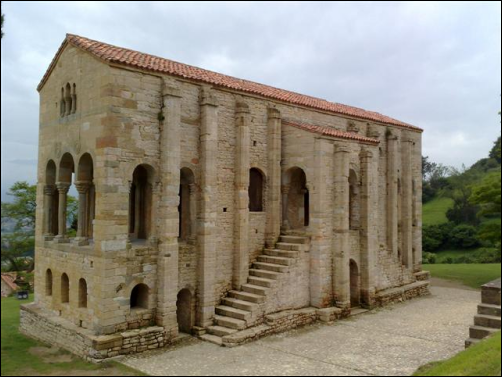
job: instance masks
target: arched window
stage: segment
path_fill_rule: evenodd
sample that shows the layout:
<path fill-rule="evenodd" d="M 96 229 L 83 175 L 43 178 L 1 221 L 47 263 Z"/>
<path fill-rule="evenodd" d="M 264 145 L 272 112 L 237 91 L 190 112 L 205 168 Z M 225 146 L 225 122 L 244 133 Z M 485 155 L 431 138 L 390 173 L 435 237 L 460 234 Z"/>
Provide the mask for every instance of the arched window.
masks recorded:
<path fill-rule="evenodd" d="M 134 170 L 132 183 L 130 191 L 129 208 L 129 232 L 132 239 L 146 239 L 150 236 L 152 219 L 151 220 L 152 208 L 152 186 L 154 174 L 153 170 L 154 169 L 147 165 L 140 165 Z"/>
<path fill-rule="evenodd" d="M 56 164 L 52 159 L 47 162 L 44 192 L 44 205 L 43 209 L 44 215 L 44 235 L 47 237 L 53 237 L 58 231 L 58 194 L 56 188 Z"/>
<path fill-rule="evenodd" d="M 360 187 L 358 179 L 355 171 L 351 169 L 349 175 L 349 228 L 352 230 L 358 230 L 360 227 Z"/>
<path fill-rule="evenodd" d="M 76 112 L 77 106 L 76 86 L 76 85 L 77 84 L 73 84 L 72 89 L 71 100 L 72 98 L 72 105 L 71 114 L 73 114 Z"/>
<path fill-rule="evenodd" d="M 133 309 L 142 308 L 147 309 L 148 307 L 148 303 L 149 289 L 147 285 L 142 283 L 137 285 L 136 285 L 131 292 L 130 301 L 130 308 Z"/>
<path fill-rule="evenodd" d="M 92 222 L 94 218 L 95 192 L 93 184 L 93 161 L 91 156 L 89 153 L 85 153 L 80 159 L 78 165 L 76 187 L 79 194 L 79 206 L 78 219 L 77 236 L 83 238 L 92 238 Z"/>
<path fill-rule="evenodd" d="M 78 306 L 81 308 L 87 308 L 87 299 L 88 295 L 87 288 L 87 284 L 85 279 L 81 278 L 80 280 L 79 278 L 79 289 L 78 298 L 79 296 Z"/>
<path fill-rule="evenodd" d="M 65 105 L 65 97 L 64 88 L 61 88 L 61 92 L 60 107 L 60 117 L 64 117 L 66 112 Z"/>
<path fill-rule="evenodd" d="M 52 296 L 53 288 L 53 277 L 51 269 L 47 269 L 46 271 L 45 282 L 45 290 L 46 296 Z"/>
<path fill-rule="evenodd" d="M 67 274 L 65 273 L 63 273 L 61 277 L 61 303 L 69 303 L 69 279 Z"/>
<path fill-rule="evenodd" d="M 68 208 L 67 194 L 72 182 L 75 169 L 74 160 L 70 153 L 65 153 L 62 157 L 59 167 L 57 187 L 58 189 L 58 207 L 65 207 L 65 211 L 59 211 L 59 213 L 63 213 L 62 219 L 58 217 L 58 227 L 57 238 L 66 239 L 67 233 L 67 222 L 70 222 L 72 228 L 76 229 L 76 225 L 72 223 L 74 219 L 70 221 L 67 220 Z"/>
<path fill-rule="evenodd" d="M 252 212 L 263 212 L 263 202 L 264 194 L 263 196 L 264 184 L 264 180 L 262 172 L 259 169 L 254 168 L 250 169 L 249 186 L 249 210 Z"/>
<path fill-rule="evenodd" d="M 65 115 L 67 116 L 71 114 L 72 110 L 72 102 L 71 87 L 69 83 L 67 83 L 65 89 Z"/>
<path fill-rule="evenodd" d="M 179 238 L 185 242 L 195 235 L 195 220 L 196 214 L 195 210 L 196 204 L 195 196 L 194 175 L 192 171 L 188 168 L 182 168 L 180 174 L 180 191 L 179 189 L 180 201 L 178 210 L 179 212 Z"/>

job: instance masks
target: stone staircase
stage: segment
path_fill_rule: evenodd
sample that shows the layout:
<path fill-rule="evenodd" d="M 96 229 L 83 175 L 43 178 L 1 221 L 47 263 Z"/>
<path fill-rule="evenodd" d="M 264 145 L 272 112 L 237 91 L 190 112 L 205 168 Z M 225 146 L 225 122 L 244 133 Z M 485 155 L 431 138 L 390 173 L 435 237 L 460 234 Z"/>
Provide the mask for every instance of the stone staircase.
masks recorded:
<path fill-rule="evenodd" d="M 470 327 L 469 336 L 465 343 L 466 348 L 501 330 L 501 280 L 499 279 L 482 286 L 482 303 L 478 305 L 477 314 L 474 318 L 474 325 Z"/>
<path fill-rule="evenodd" d="M 266 314 L 268 314 L 266 308 L 267 294 L 277 286 L 281 279 L 285 278 L 286 274 L 296 263 L 302 253 L 309 248 L 310 239 L 304 236 L 292 235 L 281 235 L 279 240 L 274 249 L 265 249 L 263 254 L 259 256 L 250 268 L 247 284 L 242 285 L 241 290 L 232 290 L 228 294 L 215 309 L 214 325 L 207 328 L 206 333 L 199 338 L 222 346 L 224 337 L 263 323 Z"/>

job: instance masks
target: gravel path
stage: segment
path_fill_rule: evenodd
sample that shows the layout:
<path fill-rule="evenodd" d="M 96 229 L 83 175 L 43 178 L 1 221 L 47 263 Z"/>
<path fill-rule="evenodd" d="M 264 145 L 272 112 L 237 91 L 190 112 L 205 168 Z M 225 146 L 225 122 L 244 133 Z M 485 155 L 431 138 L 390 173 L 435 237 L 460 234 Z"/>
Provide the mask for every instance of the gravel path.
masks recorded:
<path fill-rule="evenodd" d="M 230 349 L 221 347 L 191 338 L 175 347 L 128 357 L 121 362 L 151 375 L 180 376 L 185 375 L 192 376 L 203 375 L 216 376 L 267 375 L 290 376 L 339 375 L 410 375 L 421 365 L 450 357 L 462 350 L 480 298 L 480 292 L 454 287 L 435 286 L 431 288 L 432 296 L 418 299 L 360 315 L 331 325 L 319 324 L 262 339 L 256 342 Z"/>

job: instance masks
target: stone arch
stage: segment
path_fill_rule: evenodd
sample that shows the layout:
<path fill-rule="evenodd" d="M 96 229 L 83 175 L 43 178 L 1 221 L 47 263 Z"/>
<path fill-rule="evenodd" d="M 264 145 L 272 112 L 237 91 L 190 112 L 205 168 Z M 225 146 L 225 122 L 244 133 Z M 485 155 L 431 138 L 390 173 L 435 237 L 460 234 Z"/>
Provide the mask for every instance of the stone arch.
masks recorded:
<path fill-rule="evenodd" d="M 193 306 L 192 304 L 193 298 L 192 294 L 188 288 L 184 288 L 178 293 L 177 298 L 177 320 L 180 333 L 181 332 L 190 334 L 192 330 L 193 324 Z"/>
<path fill-rule="evenodd" d="M 187 167 L 183 167 L 180 172 L 180 187 L 179 191 L 180 201 L 178 209 L 179 213 L 179 236 L 180 240 L 187 241 L 195 237 L 196 233 L 195 229 L 196 219 L 196 199 L 195 176 L 192 170 Z"/>
<path fill-rule="evenodd" d="M 70 285 L 68 275 L 64 272 L 61 276 L 61 303 L 69 303 L 70 289 Z"/>
<path fill-rule="evenodd" d="M 140 283 L 136 285 L 131 291 L 130 298 L 130 309 L 148 309 L 149 299 L 149 288 L 145 283 Z"/>
<path fill-rule="evenodd" d="M 62 87 L 61 90 L 60 108 L 60 117 L 64 117 L 66 113 L 65 104 L 65 96 L 64 87 Z"/>
<path fill-rule="evenodd" d="M 46 271 L 45 278 L 45 292 L 46 296 L 52 296 L 53 292 L 53 275 L 51 269 L 47 269 Z"/>
<path fill-rule="evenodd" d="M 152 208 L 153 186 L 155 178 L 155 172 L 154 168 L 146 164 L 141 164 L 136 167 L 133 173 L 129 198 L 129 234 L 132 239 L 148 239 L 151 234 L 153 221 L 152 218 Z"/>
<path fill-rule="evenodd" d="M 356 307 L 360 306 L 360 276 L 359 269 L 356 262 L 351 258 L 349 263 L 350 275 L 350 293 L 351 307 Z"/>
<path fill-rule="evenodd" d="M 95 197 L 94 172 L 93 157 L 88 153 L 84 153 L 79 160 L 76 175 L 76 187 L 79 194 L 78 233 L 78 237 L 87 238 L 93 238 L 93 228 L 92 226 L 95 215 Z"/>
<path fill-rule="evenodd" d="M 264 205 L 266 181 L 265 175 L 263 171 L 255 167 L 250 169 L 249 176 L 249 190 L 248 188 L 249 196 L 249 212 L 264 212 Z"/>
<path fill-rule="evenodd" d="M 78 304 L 79 308 L 87 308 L 88 298 L 88 290 L 86 281 L 84 278 L 80 278 L 79 281 L 78 300 Z"/>
<path fill-rule="evenodd" d="M 56 163 L 51 158 L 46 165 L 44 195 L 44 234 L 50 237 L 58 233 L 58 201 L 59 197 L 56 188 L 57 170 Z"/>
<path fill-rule="evenodd" d="M 67 83 L 64 90 L 65 110 L 65 114 L 66 116 L 71 114 L 72 108 L 72 102 L 71 87 L 70 83 Z"/>
<path fill-rule="evenodd" d="M 302 229 L 309 225 L 310 219 L 310 196 L 307 183 L 307 177 L 304 170 L 298 167 L 292 167 L 284 174 L 282 190 L 283 194 L 283 226 L 286 230 L 291 229 L 295 230 Z"/>
<path fill-rule="evenodd" d="M 59 165 L 58 177 L 57 181 L 61 183 L 65 183 L 70 184 L 72 183 L 72 176 L 75 171 L 75 165 L 73 156 L 69 152 L 65 152 L 61 158 Z"/>
<path fill-rule="evenodd" d="M 360 197 L 360 182 L 356 172 L 352 169 L 350 169 L 349 174 L 349 228 L 352 230 L 359 230 L 361 225 L 360 210 L 361 206 Z"/>
<path fill-rule="evenodd" d="M 72 105 L 71 110 L 71 114 L 73 114 L 76 112 L 77 108 L 77 100 L 76 89 L 76 85 L 74 82 L 72 86 L 71 97 Z"/>

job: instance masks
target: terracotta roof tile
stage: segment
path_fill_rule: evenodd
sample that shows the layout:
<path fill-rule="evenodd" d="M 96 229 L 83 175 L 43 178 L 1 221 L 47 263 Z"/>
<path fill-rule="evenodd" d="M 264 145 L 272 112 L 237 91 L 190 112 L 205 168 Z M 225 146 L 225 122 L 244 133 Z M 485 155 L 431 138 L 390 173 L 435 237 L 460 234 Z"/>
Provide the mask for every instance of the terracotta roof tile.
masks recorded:
<path fill-rule="evenodd" d="M 354 133 L 342 131 L 327 127 L 312 125 L 304 123 L 294 122 L 287 120 L 283 120 L 281 124 L 287 125 L 301 129 L 305 131 L 319 134 L 325 136 L 351 140 L 369 144 L 377 145 L 379 144 L 379 140 Z"/>
<path fill-rule="evenodd" d="M 421 132 L 422 129 L 375 112 L 369 111 L 354 107 L 331 102 L 317 98 L 233 77 L 177 62 L 167 59 L 108 44 L 71 34 L 67 34 L 66 38 L 58 51 L 37 89 L 40 90 L 43 86 L 55 65 L 58 58 L 66 45 L 70 44 L 90 53 L 103 60 L 110 63 L 132 67 L 143 70 L 168 74 L 221 87 L 252 94 L 292 104 L 362 119 L 394 125 Z"/>

